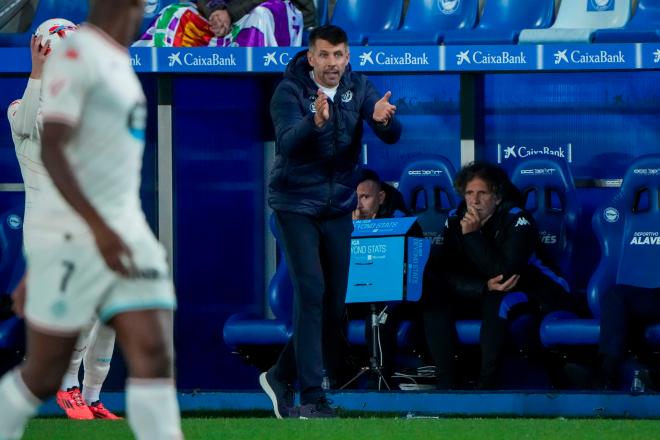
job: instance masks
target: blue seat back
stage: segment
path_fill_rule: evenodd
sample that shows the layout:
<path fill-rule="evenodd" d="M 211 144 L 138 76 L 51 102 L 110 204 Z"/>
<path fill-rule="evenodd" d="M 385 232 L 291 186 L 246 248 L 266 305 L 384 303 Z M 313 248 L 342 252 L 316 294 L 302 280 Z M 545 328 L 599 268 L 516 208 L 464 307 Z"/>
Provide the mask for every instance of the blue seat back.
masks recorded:
<path fill-rule="evenodd" d="M 660 30 L 660 3 L 656 0 L 639 0 L 636 11 L 626 28 L 652 29 Z"/>
<path fill-rule="evenodd" d="M 277 319 L 290 323 L 292 319 L 293 311 L 293 287 L 286 260 L 282 247 L 278 246 L 278 254 L 279 262 L 275 274 L 271 280 L 268 287 L 268 299 L 271 310 Z M 270 228 L 278 244 L 280 240 L 279 233 L 276 224 L 274 215 L 270 216 Z"/>
<path fill-rule="evenodd" d="M 440 30 L 471 29 L 475 25 L 478 13 L 479 4 L 479 0 L 415 0 L 410 2 L 403 24 L 402 30 L 417 32 L 436 32 Z"/>
<path fill-rule="evenodd" d="M 375 32 L 398 29 L 400 25 L 403 8 L 403 0 L 337 0 L 331 20 L 332 24 L 342 27 L 348 35 L 351 42 L 356 42 L 362 45 L 362 36 L 371 32 Z"/>
<path fill-rule="evenodd" d="M 554 0 L 487 0 L 478 28 L 486 30 L 499 30 L 508 29 L 517 30 L 527 28 L 547 28 L 552 24 L 554 13 L 555 4 Z"/>
<path fill-rule="evenodd" d="M 79 24 L 86 20 L 89 11 L 88 0 L 40 0 L 37 6 L 34 18 L 30 26 L 26 32 L 22 33 L 0 34 L 0 47 L 15 46 L 22 46 L 29 47 L 31 37 L 39 25 L 47 19 L 56 18 L 62 18 L 67 19 L 77 24 Z"/>
<path fill-rule="evenodd" d="M 316 3 L 316 12 L 317 20 L 319 25 L 324 25 L 328 23 L 328 0 L 318 0 L 314 3 Z"/>
<path fill-rule="evenodd" d="M 589 306 L 596 317 L 600 316 L 599 297 L 614 284 L 625 284 L 639 287 L 654 288 L 660 287 L 660 271 L 658 265 L 660 257 L 660 155 L 645 155 L 635 160 L 628 169 L 619 192 L 610 200 L 601 205 L 594 213 L 592 221 L 593 228 L 600 245 L 601 257 L 599 264 L 589 282 L 588 293 Z"/>
<path fill-rule="evenodd" d="M 562 276 L 572 281 L 574 243 L 578 227 L 578 220 L 580 216 L 580 206 L 573 178 L 569 168 L 564 161 L 550 158 L 528 160 L 519 164 L 512 173 L 511 180 L 521 191 L 525 199 L 525 209 L 532 213 L 536 221 L 544 248 L 546 256 L 553 262 L 555 267 L 560 271 Z"/>
<path fill-rule="evenodd" d="M 170 5 L 178 2 L 178 0 L 146 0 L 145 4 L 145 8 L 143 18 L 140 28 L 140 34 L 143 34 L 149 27 L 153 21 L 164 8 Z"/>
<path fill-rule="evenodd" d="M 22 208 L 13 208 L 0 215 L 0 295 L 5 294 L 10 294 L 14 289 L 22 277 L 25 270 L 25 262 L 22 250 L 23 246 L 23 209 Z"/>
<path fill-rule="evenodd" d="M 571 29 L 597 29 L 616 28 L 624 26 L 629 20 L 631 15 L 631 4 L 632 0 L 570 0 L 561 2 L 556 21 L 552 28 Z"/>
<path fill-rule="evenodd" d="M 399 182 L 399 189 L 412 215 L 416 216 L 425 236 L 431 239 L 434 245 L 442 244 L 442 234 L 447 217 L 450 211 L 458 206 L 460 198 L 455 189 L 453 183 L 455 169 L 449 160 L 441 156 L 414 161 L 405 167 Z"/>

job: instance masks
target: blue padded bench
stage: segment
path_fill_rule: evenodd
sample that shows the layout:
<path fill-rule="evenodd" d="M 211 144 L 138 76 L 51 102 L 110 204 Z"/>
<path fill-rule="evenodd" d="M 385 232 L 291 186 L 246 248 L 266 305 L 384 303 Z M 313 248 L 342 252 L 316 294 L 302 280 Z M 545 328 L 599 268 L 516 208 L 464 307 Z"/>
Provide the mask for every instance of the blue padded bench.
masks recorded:
<path fill-rule="evenodd" d="M 639 0 L 636 11 L 632 18 L 623 28 L 600 30 L 595 33 L 594 42 L 599 43 L 639 43 L 656 42 L 660 41 L 660 3 L 656 0 Z"/>
<path fill-rule="evenodd" d="M 571 0 L 561 2 L 556 20 L 553 26 L 547 29 L 524 29 L 520 34 L 519 43 L 587 43 L 591 42 L 593 34 L 598 30 L 602 29 L 621 28 L 629 21 L 631 14 L 631 0 Z"/>
<path fill-rule="evenodd" d="M 330 22 L 343 28 L 348 35 L 350 45 L 366 45 L 370 34 L 378 32 L 396 29 L 400 26 L 403 9 L 403 0 L 337 0 Z"/>
<path fill-rule="evenodd" d="M 513 44 L 517 43 L 520 31 L 526 28 L 538 29 L 547 28 L 553 23 L 555 0 L 488 0 L 485 5 L 483 13 L 476 28 L 472 29 L 458 30 L 447 32 L 444 37 L 443 42 L 448 45 L 469 44 Z"/>
<path fill-rule="evenodd" d="M 368 40 L 369 45 L 436 45 L 441 43 L 445 34 L 452 31 L 472 29 L 476 24 L 479 6 L 479 0 L 415 0 L 410 2 L 403 24 L 400 29 L 392 28 L 383 31 L 370 33 Z"/>

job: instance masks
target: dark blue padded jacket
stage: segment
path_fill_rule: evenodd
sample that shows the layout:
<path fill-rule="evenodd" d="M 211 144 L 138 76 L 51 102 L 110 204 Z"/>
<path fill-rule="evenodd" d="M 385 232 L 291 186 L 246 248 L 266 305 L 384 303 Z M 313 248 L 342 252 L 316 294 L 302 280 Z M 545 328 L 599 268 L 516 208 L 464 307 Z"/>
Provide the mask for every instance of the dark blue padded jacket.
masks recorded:
<path fill-rule="evenodd" d="M 310 76 L 311 67 L 307 60 L 307 50 L 297 54 L 287 67 L 283 80 L 276 89 L 272 99 L 270 109 L 276 136 L 276 154 L 275 163 L 270 177 L 268 202 L 272 209 L 309 215 L 315 217 L 332 217 L 351 212 L 356 206 L 356 188 L 359 175 L 359 161 L 364 120 L 369 124 L 380 139 L 389 144 L 394 143 L 400 138 L 401 124 L 393 117 L 387 126 L 376 123 L 372 117 L 375 104 L 381 97 L 367 77 L 359 73 L 352 72 L 349 65 L 341 79 L 334 100 L 330 102 L 330 119 L 320 130 L 314 123 L 313 104 L 317 96 L 318 88 Z"/>

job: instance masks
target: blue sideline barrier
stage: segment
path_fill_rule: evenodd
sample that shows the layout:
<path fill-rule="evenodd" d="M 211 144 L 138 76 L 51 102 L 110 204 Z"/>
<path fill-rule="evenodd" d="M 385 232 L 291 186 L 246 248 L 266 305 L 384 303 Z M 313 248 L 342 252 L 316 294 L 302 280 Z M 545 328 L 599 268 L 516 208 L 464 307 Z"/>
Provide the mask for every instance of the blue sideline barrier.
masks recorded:
<path fill-rule="evenodd" d="M 366 72 L 417 72 L 510 71 L 620 70 L 660 69 L 660 43 L 636 44 L 581 44 L 450 46 L 368 46 L 351 48 L 352 66 L 354 70 Z M 289 61 L 302 48 L 294 47 L 262 47 L 255 48 L 134 48 L 130 50 L 132 63 L 137 72 L 170 73 L 265 73 L 282 72 Z M 30 69 L 29 51 L 25 48 L 0 48 L 0 57 L 3 61 L 0 73 L 28 73 Z"/>
<path fill-rule="evenodd" d="M 467 416 L 473 417 L 488 416 L 531 417 L 614 417 L 637 418 L 660 418 L 660 394 L 645 394 L 635 395 L 615 393 L 582 393 L 576 392 L 550 393 L 538 392 L 522 393 L 500 392 L 483 393 L 479 392 L 458 392 L 446 393 L 424 392 L 382 392 L 354 392 L 332 393 L 329 396 L 337 406 L 349 411 L 384 412 L 402 415 L 409 413 L 448 416 Z M 272 407 L 270 401 L 264 393 L 242 393 L 238 392 L 206 393 L 178 393 L 181 411 L 240 411 L 261 410 L 270 411 Z M 102 397 L 105 405 L 120 413 L 125 411 L 124 393 L 103 393 Z M 40 409 L 39 416 L 62 415 L 62 411 L 56 404 L 54 400 L 50 400 Z"/>

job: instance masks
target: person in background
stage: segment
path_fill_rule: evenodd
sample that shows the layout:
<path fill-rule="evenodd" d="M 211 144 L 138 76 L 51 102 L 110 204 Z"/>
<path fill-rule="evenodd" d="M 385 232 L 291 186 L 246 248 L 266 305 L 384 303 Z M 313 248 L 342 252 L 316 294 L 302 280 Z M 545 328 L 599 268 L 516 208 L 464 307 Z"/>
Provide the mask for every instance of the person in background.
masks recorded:
<path fill-rule="evenodd" d="M 316 18 L 315 8 L 313 0 L 198 0 L 194 2 L 180 2 L 165 7 L 154 19 L 147 30 L 132 46 L 163 47 L 213 47 L 300 46 L 304 29 L 310 29 L 315 26 Z"/>
<path fill-rule="evenodd" d="M 351 216 L 356 206 L 356 192 L 364 121 L 380 139 L 389 144 L 398 142 L 402 128 L 395 115 L 396 107 L 389 102 L 391 92 L 380 95 L 367 77 L 350 69 L 348 39 L 344 30 L 336 26 L 327 25 L 316 28 L 310 33 L 308 50 L 300 51 L 288 64 L 283 80 L 273 94 L 270 108 L 276 136 L 276 158 L 270 178 L 268 201 L 273 213 L 292 281 L 294 292 L 293 334 L 274 366 L 260 376 L 260 384 L 271 400 L 276 417 L 296 415 L 302 418 L 333 417 L 337 414 L 329 404 L 322 386 L 324 360 L 329 365 L 339 365 L 345 338 L 342 330 L 345 317 L 345 301 L 350 255 L 350 239 L 353 228 Z M 295 382 L 300 386 L 300 412 L 292 412 Z"/>
<path fill-rule="evenodd" d="M 144 9 L 144 0 L 116 0 L 112 2 L 95 1 L 91 5 L 88 22 L 62 43 L 45 64 L 43 79 L 44 100 L 42 106 L 41 159 L 47 174 L 39 177 L 39 192 L 33 206 L 34 239 L 26 243 L 28 292 L 26 296 L 27 354 L 23 364 L 0 378 L 0 439 L 7 440 L 21 439 L 28 420 L 35 415 L 40 404 L 55 394 L 67 369 L 80 332 L 95 315 L 114 328 L 128 365 L 126 400 L 128 423 L 137 439 L 163 439 L 178 440 L 183 438 L 174 375 L 173 312 L 176 300 L 164 250 L 150 229 L 140 205 L 139 191 L 147 115 L 146 97 L 131 64 L 127 48 L 137 32 Z"/>
<path fill-rule="evenodd" d="M 30 45 L 32 68 L 26 89 L 21 99 L 13 101 L 8 108 L 8 115 L 17 157 L 24 182 L 26 196 L 23 233 L 25 246 L 30 246 L 39 220 L 34 218 L 33 205 L 40 192 L 40 178 L 47 174 L 40 157 L 42 124 L 41 115 L 42 76 L 45 61 L 50 55 L 50 41 L 42 45 L 42 36 L 33 36 Z M 108 410 L 100 400 L 100 391 L 110 369 L 110 362 L 114 351 L 115 333 L 112 329 L 99 323 L 94 317 L 83 330 L 74 350 L 72 359 L 59 391 L 56 396 L 56 401 L 70 419 L 91 419 L 98 418 L 116 420 L 120 418 Z M 20 317 L 24 316 L 23 306 L 25 301 L 25 275 L 18 287 L 12 295 L 15 313 Z M 84 375 L 82 393 L 78 376 L 84 358 Z"/>
<path fill-rule="evenodd" d="M 357 201 L 357 206 L 352 215 L 353 220 L 359 220 L 380 218 L 403 217 L 409 215 L 409 213 L 402 195 L 397 189 L 387 183 L 382 181 L 376 172 L 370 169 L 363 169 L 359 181 L 356 191 Z"/>
<path fill-rule="evenodd" d="M 377 173 L 370 169 L 363 169 L 356 189 L 357 201 L 357 207 L 353 214 L 353 220 L 362 220 L 401 217 L 409 216 L 410 214 L 402 195 L 397 189 L 387 183 L 382 181 Z M 413 304 L 405 304 L 398 302 L 376 304 L 376 314 L 385 317 L 385 322 L 379 325 L 376 340 L 379 356 L 378 362 L 386 383 L 382 383 L 379 376 L 377 382 L 372 380 L 367 384 L 371 388 L 383 389 L 391 385 L 391 377 L 393 373 L 394 358 L 397 350 L 397 333 L 400 323 L 405 319 L 416 319 L 419 309 Z M 369 304 L 354 303 L 347 306 L 348 319 L 365 319 L 365 338 L 368 354 L 373 353 L 373 336 L 371 322 L 371 308 Z M 413 227 L 413 235 L 422 236 L 421 227 L 417 223 Z"/>
<path fill-rule="evenodd" d="M 511 183 L 505 171 L 498 166 L 484 162 L 474 162 L 463 167 L 455 177 L 455 187 L 464 200 L 449 216 L 444 231 L 444 241 L 441 247 L 433 249 L 424 273 L 423 311 L 425 332 L 428 346 L 437 368 L 437 385 L 441 390 L 455 387 L 454 357 L 456 341 L 455 320 L 459 318 L 482 318 L 480 334 L 481 366 L 478 387 L 484 389 L 497 388 L 502 355 L 506 345 L 508 333 L 507 315 L 501 312 L 502 300 L 509 292 L 518 291 L 526 294 L 531 310 L 541 316 L 555 310 L 571 310 L 567 283 L 544 265 L 537 255 L 542 246 L 533 216 L 522 208 L 522 197 L 519 190 Z"/>

